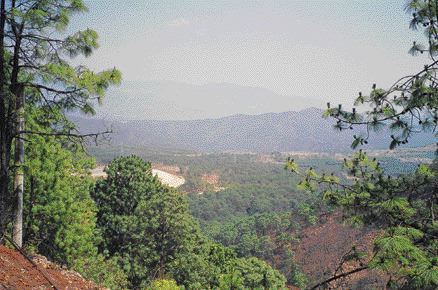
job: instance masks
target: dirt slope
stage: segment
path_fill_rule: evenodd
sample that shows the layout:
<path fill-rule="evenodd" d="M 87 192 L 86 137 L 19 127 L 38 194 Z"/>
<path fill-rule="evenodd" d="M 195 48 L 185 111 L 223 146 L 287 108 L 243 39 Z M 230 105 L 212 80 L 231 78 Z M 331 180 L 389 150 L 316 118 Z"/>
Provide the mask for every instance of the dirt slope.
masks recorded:
<path fill-rule="evenodd" d="M 37 255 L 31 257 L 33 263 L 28 260 L 19 252 L 8 248 L 4 246 L 0 246 L 0 289 L 86 289 L 105 289 L 99 287 L 93 283 L 84 279 L 78 273 L 63 269 L 57 265 L 48 261 L 45 257 Z"/>

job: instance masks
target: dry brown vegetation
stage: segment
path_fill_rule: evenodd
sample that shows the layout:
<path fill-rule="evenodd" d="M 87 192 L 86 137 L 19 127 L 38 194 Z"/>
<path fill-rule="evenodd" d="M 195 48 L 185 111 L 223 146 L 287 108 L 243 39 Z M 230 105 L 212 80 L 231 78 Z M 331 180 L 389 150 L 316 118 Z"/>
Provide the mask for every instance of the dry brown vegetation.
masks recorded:
<path fill-rule="evenodd" d="M 360 267 L 361 265 L 359 261 L 351 261 L 342 263 L 343 259 L 355 244 L 359 251 L 368 253 L 368 259 L 371 254 L 374 240 L 379 232 L 361 229 L 356 229 L 342 223 L 340 214 L 328 215 L 321 223 L 304 229 L 301 241 L 296 251 L 295 259 L 303 272 L 308 277 L 310 287 L 341 273 L 345 273 Z M 386 284 L 385 276 L 381 272 L 367 270 L 363 270 L 333 282 L 328 285 L 332 289 L 382 289 Z"/>

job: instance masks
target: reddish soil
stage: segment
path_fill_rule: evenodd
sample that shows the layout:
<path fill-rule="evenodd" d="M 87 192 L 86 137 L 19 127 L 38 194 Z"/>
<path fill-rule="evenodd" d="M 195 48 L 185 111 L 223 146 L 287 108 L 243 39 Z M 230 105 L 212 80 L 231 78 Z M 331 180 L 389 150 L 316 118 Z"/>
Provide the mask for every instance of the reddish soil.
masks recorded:
<path fill-rule="evenodd" d="M 48 261 L 45 257 L 37 255 L 30 256 L 34 263 L 32 263 L 19 252 L 8 248 L 4 246 L 0 246 L 0 289 L 86 289 L 104 289 L 85 279 L 75 272 L 63 269 L 57 265 Z"/>
<path fill-rule="evenodd" d="M 220 177 L 218 174 L 212 173 L 208 174 L 206 173 L 207 174 L 203 174 L 201 178 L 202 180 L 203 181 L 211 185 L 217 186 L 219 185 Z"/>

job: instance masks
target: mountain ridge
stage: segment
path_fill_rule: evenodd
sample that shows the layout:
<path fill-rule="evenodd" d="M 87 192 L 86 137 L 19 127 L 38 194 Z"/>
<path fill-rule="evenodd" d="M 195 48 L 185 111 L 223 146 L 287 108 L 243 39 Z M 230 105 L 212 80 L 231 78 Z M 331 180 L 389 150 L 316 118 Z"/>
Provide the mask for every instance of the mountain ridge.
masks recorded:
<path fill-rule="evenodd" d="M 114 145 L 129 145 L 192 150 L 202 152 L 218 152 L 239 151 L 248 152 L 301 151 L 324 152 L 336 152 L 349 151 L 354 135 L 364 134 L 365 128 L 357 128 L 353 130 L 335 131 L 333 127 L 335 120 L 322 118 L 322 110 L 315 108 L 309 108 L 299 111 L 294 111 L 266 113 L 255 115 L 238 114 L 225 117 L 193 120 L 126 120 L 122 121 L 116 120 L 93 118 L 86 119 L 77 117 L 73 118 L 82 132 L 87 133 L 101 131 L 111 125 L 114 130 L 112 140 Z M 389 129 L 370 135 L 369 144 L 363 148 L 375 149 L 387 149 L 391 140 Z M 430 144 L 435 141 L 432 134 L 415 134 L 410 141 L 409 147 L 416 147 Z"/>
<path fill-rule="evenodd" d="M 208 83 L 199 85 L 172 81 L 124 81 L 121 86 L 109 89 L 105 98 L 105 106 L 96 106 L 97 116 L 103 118 L 138 120 L 152 119 L 161 120 L 191 120 L 224 117 L 240 113 L 251 115 L 272 112 L 281 112 L 289 110 L 300 110 L 310 106 L 320 107 L 324 104 L 314 98 L 284 95 L 267 88 L 247 86 L 229 83 Z"/>

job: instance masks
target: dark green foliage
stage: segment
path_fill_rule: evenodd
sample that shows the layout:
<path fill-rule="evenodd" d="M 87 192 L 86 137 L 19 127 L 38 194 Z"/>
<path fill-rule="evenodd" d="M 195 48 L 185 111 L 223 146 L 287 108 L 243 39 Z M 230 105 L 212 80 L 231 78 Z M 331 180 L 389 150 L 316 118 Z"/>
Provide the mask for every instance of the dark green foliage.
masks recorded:
<path fill-rule="evenodd" d="M 285 289 L 286 280 L 280 272 L 274 269 L 266 263 L 254 257 L 246 258 L 237 258 L 236 253 L 231 249 L 204 239 L 196 247 L 197 249 L 192 256 L 186 255 L 174 269 L 175 275 L 183 278 L 179 284 L 184 285 L 190 289 L 203 289 L 205 288 L 218 289 Z"/>
<path fill-rule="evenodd" d="M 103 256 L 98 254 L 96 245 L 99 240 L 99 236 L 96 232 L 96 208 L 89 191 L 94 187 L 94 182 L 88 175 L 88 170 L 94 166 L 94 160 L 86 155 L 82 149 L 69 142 L 67 138 L 59 139 L 49 136 L 32 135 L 28 140 L 26 154 L 25 174 L 26 192 L 24 206 L 24 246 L 28 249 L 39 253 L 47 257 L 48 259 L 76 270 L 86 277 L 109 287 L 123 287 L 126 283 L 126 278 L 114 262 L 106 260 Z M 52 131 L 41 126 L 41 120 L 48 120 L 39 110 L 29 109 L 27 116 L 28 129 L 50 132 Z"/>
<path fill-rule="evenodd" d="M 239 257 L 255 256 L 266 261 L 284 274 L 290 284 L 304 286 L 305 278 L 292 260 L 293 254 L 291 247 L 299 242 L 301 228 L 315 223 L 320 212 L 328 210 L 317 195 L 310 196 L 295 188 L 298 179 L 289 176 L 283 169 L 284 154 L 275 153 L 263 155 L 271 158 L 271 162 L 260 162 L 259 155 L 249 154 L 198 154 L 182 151 L 156 151 L 146 148 L 124 147 L 124 154 L 134 152 L 149 160 L 159 163 L 179 165 L 186 180 L 202 186 L 199 188 L 186 183 L 183 188 L 190 192 L 188 196 L 191 211 L 198 220 L 207 236 L 224 245 L 233 248 Z M 414 161 L 418 159 L 431 158 L 434 150 L 427 151 L 408 149 L 394 155 L 384 154 L 382 165 L 392 176 L 398 176 L 401 168 L 407 172 L 415 171 Z M 312 156 L 292 156 L 306 169 L 312 167 L 325 171 L 328 177 L 332 171 L 338 174 L 342 158 L 321 154 Z M 204 173 L 216 173 L 219 177 L 219 186 L 226 187 L 218 192 L 209 191 L 208 187 L 203 187 L 201 178 Z M 113 155 L 121 154 L 121 148 L 113 147 L 100 147 L 92 150 L 101 161 L 109 160 Z M 186 280 L 193 279 L 190 273 L 184 276 Z M 197 194 L 199 189 L 208 190 L 202 194 Z M 377 150 L 375 154 L 383 155 Z M 198 269 L 191 273 L 199 273 Z"/>
<path fill-rule="evenodd" d="M 111 85 L 119 83 L 121 76 L 119 71 L 112 69 L 96 73 L 83 66 L 74 67 L 69 61 L 71 57 L 80 55 L 89 56 L 98 46 L 97 33 L 90 29 L 77 32 L 69 36 L 63 36 L 71 15 L 87 11 L 82 0 L 59 0 L 11 1 L 1 0 L 0 11 L 0 172 L 0 233 L 5 229 L 6 224 L 10 222 L 14 205 L 18 203 L 12 189 L 8 186 L 13 175 L 21 169 L 14 168 L 13 159 L 14 155 L 13 148 L 17 140 L 29 140 L 33 135 L 42 136 L 70 136 L 69 141 L 81 141 L 82 137 L 74 132 L 74 125 L 67 121 L 66 111 L 78 111 L 88 114 L 94 113 L 94 104 L 102 102 L 105 90 Z M 38 108 L 44 122 L 39 123 L 40 127 L 25 126 L 24 130 L 16 130 L 16 122 L 25 114 L 21 103 L 25 103 L 32 109 Z M 64 145 L 68 142 L 65 138 L 58 141 Z M 25 146 L 31 151 L 32 143 Z"/>
<path fill-rule="evenodd" d="M 216 173 L 219 177 L 219 186 L 226 187 L 219 192 L 207 191 L 202 194 L 196 194 L 200 189 L 185 183 L 184 188 L 193 192 L 188 195 L 191 211 L 201 224 L 203 230 L 209 238 L 234 249 L 239 257 L 247 257 L 254 256 L 266 261 L 284 275 L 290 284 L 304 286 L 304 280 L 298 268 L 293 261 L 294 252 L 291 247 L 299 242 L 299 234 L 302 227 L 316 221 L 316 214 L 320 208 L 321 202 L 318 198 L 308 196 L 302 192 L 294 189 L 297 180 L 291 180 L 287 172 L 283 168 L 284 155 L 277 153 L 266 155 L 273 160 L 269 162 L 261 162 L 258 155 L 250 154 L 218 154 L 194 155 L 189 152 L 174 151 L 164 152 L 158 152 L 141 148 L 125 148 L 125 153 L 135 152 L 157 163 L 172 164 L 179 164 L 188 183 L 192 180 L 199 184 L 204 173 Z M 307 166 L 322 166 L 329 171 L 337 168 L 339 162 L 333 159 L 316 156 L 312 159 L 304 159 Z M 95 151 L 101 160 L 109 159 L 112 154 L 121 153 L 116 148 L 114 152 L 108 147 Z"/>
<path fill-rule="evenodd" d="M 193 220 L 188 211 L 188 206 L 185 197 L 174 190 L 162 186 L 156 178 L 152 176 L 150 164 L 133 155 L 116 159 L 105 169 L 108 175 L 107 179 L 98 181 L 93 196 L 98 208 L 98 225 L 103 235 L 102 250 L 115 257 L 128 275 L 131 287 L 145 287 L 157 278 L 173 278 L 178 284 L 193 289 L 215 287 L 219 286 L 219 277 L 228 273 L 237 262 L 234 251 L 212 243 L 202 236 L 199 227 Z M 281 283 L 281 275 L 274 270 L 275 275 L 267 276 L 265 283 Z M 255 268 L 246 270 L 255 273 L 260 269 Z M 270 267 L 266 265 L 266 271 L 274 271 Z M 252 287 L 245 284 L 241 284 L 246 287 Z"/>
<path fill-rule="evenodd" d="M 140 158 L 132 157 L 116 159 L 106 170 L 108 175 L 107 179 L 98 181 L 93 196 L 98 209 L 98 226 L 102 233 L 103 239 L 102 248 L 111 256 L 115 256 L 127 274 L 132 287 L 145 286 L 151 281 L 154 276 L 160 269 L 156 268 L 157 261 L 160 257 L 155 248 L 149 248 L 153 242 L 151 235 L 156 233 L 150 231 L 150 223 L 159 221 L 158 212 L 154 220 L 149 220 L 143 212 L 149 201 L 154 202 L 155 195 L 160 194 L 158 181 L 152 176 L 150 164 L 145 163 Z M 158 242 L 156 246 L 161 246 Z M 159 242 L 163 242 L 162 238 Z"/>
<path fill-rule="evenodd" d="M 236 260 L 236 262 L 231 269 L 230 273 L 223 275 L 220 280 L 219 288 L 222 289 L 285 289 L 284 285 L 285 281 L 281 274 L 278 271 L 274 270 L 264 262 L 255 258 L 241 258 Z"/>
<path fill-rule="evenodd" d="M 91 256 L 83 256 L 74 262 L 73 270 L 77 271 L 83 275 L 87 279 L 94 281 L 96 284 L 107 287 L 110 289 L 128 289 L 128 280 L 126 275 L 120 267 L 115 258 L 108 258 L 102 254 L 99 254 Z"/>
<path fill-rule="evenodd" d="M 73 151 L 67 149 L 52 136 L 35 136 L 29 138 L 26 154 L 26 180 L 25 211 L 24 232 L 26 245 L 35 248 L 38 252 L 59 263 L 72 265 L 77 258 L 96 254 L 95 241 L 95 210 L 94 203 L 89 194 L 93 184 L 91 178 L 87 176 L 87 170 L 93 166 L 93 160 L 87 157 L 81 150 Z M 29 115 L 28 127 L 43 130 L 37 123 L 38 116 L 34 112 Z"/>
<path fill-rule="evenodd" d="M 254 256 L 265 261 L 267 261 L 286 276 L 289 283 L 296 285 L 294 279 L 294 273 L 297 269 L 293 261 L 294 252 L 292 248 L 298 244 L 298 237 L 301 227 L 298 223 L 293 221 L 299 219 L 292 214 L 279 214 L 271 213 L 269 214 L 258 214 L 247 217 L 235 218 L 226 222 L 213 222 L 205 223 L 204 230 L 209 237 L 222 244 L 235 250 L 239 257 L 247 257 Z"/>
<path fill-rule="evenodd" d="M 26 178 L 26 189 L 28 189 L 25 202 L 25 223 L 24 231 L 26 244 L 33 246 L 42 254 L 57 262 L 71 264 L 76 258 L 93 254 L 95 237 L 94 231 L 95 223 L 94 204 L 89 194 L 92 183 L 89 177 L 83 175 L 88 165 L 77 162 L 80 157 L 65 149 L 52 138 L 36 137 L 30 139 L 33 146 L 27 150 L 28 164 L 28 178 Z M 86 162 L 86 159 L 81 159 Z"/>
<path fill-rule="evenodd" d="M 228 273 L 231 266 L 235 263 L 236 255 L 231 249 L 223 247 L 222 245 L 209 241 L 206 237 L 199 235 L 193 242 L 188 244 L 188 251 L 179 254 L 176 261 L 171 266 L 171 272 L 178 284 L 183 285 L 189 289 L 217 288 L 219 286 L 219 282 L 221 275 Z"/>

